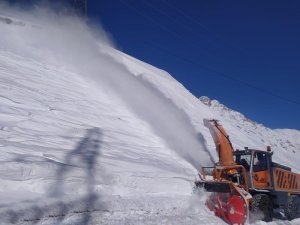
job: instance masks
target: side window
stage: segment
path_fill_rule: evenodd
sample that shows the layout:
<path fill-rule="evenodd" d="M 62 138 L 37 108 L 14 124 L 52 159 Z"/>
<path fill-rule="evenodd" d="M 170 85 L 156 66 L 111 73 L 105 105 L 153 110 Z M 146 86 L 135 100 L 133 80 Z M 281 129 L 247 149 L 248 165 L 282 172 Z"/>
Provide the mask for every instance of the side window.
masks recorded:
<path fill-rule="evenodd" d="M 267 157 L 266 153 L 257 152 L 254 154 L 253 167 L 253 171 L 255 172 L 264 171 L 268 169 L 268 164 Z"/>
<path fill-rule="evenodd" d="M 238 165 L 242 165 L 246 170 L 247 171 L 251 170 L 250 169 L 250 165 L 251 155 L 249 154 L 239 154 L 235 155 L 235 160 Z"/>

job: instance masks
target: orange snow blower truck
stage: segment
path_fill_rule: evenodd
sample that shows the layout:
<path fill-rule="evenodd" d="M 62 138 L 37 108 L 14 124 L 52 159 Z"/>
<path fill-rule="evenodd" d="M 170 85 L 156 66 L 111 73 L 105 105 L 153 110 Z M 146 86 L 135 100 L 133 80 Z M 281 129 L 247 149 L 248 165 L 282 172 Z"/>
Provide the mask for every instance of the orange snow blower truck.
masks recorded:
<path fill-rule="evenodd" d="M 293 173 L 289 167 L 273 162 L 272 157 L 273 153 L 269 146 L 266 151 L 246 148 L 243 150 L 234 150 L 228 135 L 220 123 L 216 120 L 204 120 L 205 126 L 209 128 L 211 134 L 214 140 L 219 158 L 219 161 L 212 167 L 202 167 L 202 171 L 199 174 L 199 180 L 195 181 L 195 187 L 203 187 L 207 192 L 211 192 L 206 202 L 207 207 L 215 213 L 215 215 L 221 218 L 229 224 L 235 224 L 242 225 L 246 222 L 250 215 L 255 215 L 255 218 L 260 218 L 265 221 L 271 221 L 273 217 L 273 210 L 277 209 L 284 212 L 286 218 L 291 220 L 299 216 L 300 212 L 300 174 Z"/>

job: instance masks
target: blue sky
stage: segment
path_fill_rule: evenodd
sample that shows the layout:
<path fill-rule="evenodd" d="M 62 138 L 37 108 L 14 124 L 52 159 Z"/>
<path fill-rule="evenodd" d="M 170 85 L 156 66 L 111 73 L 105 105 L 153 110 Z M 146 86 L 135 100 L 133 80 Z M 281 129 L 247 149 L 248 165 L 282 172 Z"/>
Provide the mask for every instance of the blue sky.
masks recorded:
<path fill-rule="evenodd" d="M 272 128 L 292 128 L 300 130 L 300 36 L 300 1 L 253 0 L 251 1 L 177 0 L 88 0 L 88 14 L 91 19 L 101 23 L 107 32 L 111 35 L 119 49 L 130 55 L 167 71 L 197 97 L 205 95 L 218 100 L 227 106 L 244 114 L 251 119 Z"/>
<path fill-rule="evenodd" d="M 294 128 L 300 130 L 300 1 L 214 1 L 188 0 L 184 1 L 166 0 L 119 0 L 103 1 L 89 1 L 89 16 L 101 22 L 106 30 L 110 33 L 121 50 L 137 58 L 168 71 L 189 90 L 196 96 L 206 95 L 213 99 L 217 99 L 227 106 L 243 113 L 251 119 L 272 128 Z"/>

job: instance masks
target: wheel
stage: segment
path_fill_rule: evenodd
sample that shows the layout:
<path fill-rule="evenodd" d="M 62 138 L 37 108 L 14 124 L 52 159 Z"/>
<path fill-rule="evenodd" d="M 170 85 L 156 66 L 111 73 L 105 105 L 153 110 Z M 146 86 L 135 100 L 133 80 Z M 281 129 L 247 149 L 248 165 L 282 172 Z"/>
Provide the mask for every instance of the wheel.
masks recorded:
<path fill-rule="evenodd" d="M 247 205 L 245 201 L 241 196 L 237 195 L 231 195 L 227 201 L 226 211 L 227 217 L 231 225 L 232 224 L 238 224 L 240 225 L 245 224 L 245 223 L 247 219 Z"/>
<path fill-rule="evenodd" d="M 250 205 L 250 208 L 253 214 L 257 216 L 254 217 L 260 216 L 261 214 L 261 219 L 266 222 L 268 222 L 272 221 L 273 217 L 273 206 L 272 202 L 270 198 L 267 194 L 257 194 L 253 196 L 252 201 Z"/>
<path fill-rule="evenodd" d="M 293 196 L 289 196 L 286 206 L 284 210 L 285 216 L 286 216 L 288 220 L 292 220 L 298 217 L 299 216 L 300 206 L 300 201 L 298 196 L 292 195 Z"/>

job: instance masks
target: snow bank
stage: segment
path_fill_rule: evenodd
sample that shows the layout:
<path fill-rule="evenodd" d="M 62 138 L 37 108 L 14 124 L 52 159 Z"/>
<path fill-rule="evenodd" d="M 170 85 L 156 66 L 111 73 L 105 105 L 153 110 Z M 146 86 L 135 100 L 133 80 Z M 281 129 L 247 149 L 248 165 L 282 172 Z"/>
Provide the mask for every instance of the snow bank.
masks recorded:
<path fill-rule="evenodd" d="M 0 157 L 2 165 L 0 172 L 1 219 L 5 223 L 34 223 L 38 221 L 43 224 L 55 217 L 62 222 L 70 222 L 69 215 L 74 215 L 76 223 L 93 224 L 92 220 L 100 215 L 89 217 L 90 212 L 113 203 L 115 196 L 121 196 L 114 206 L 101 213 L 112 211 L 113 216 L 118 213 L 115 208 L 120 207 L 119 214 L 123 214 L 118 223 L 128 215 L 127 208 L 136 201 L 135 209 L 131 213 L 140 214 L 144 219 L 132 216 L 138 222 L 153 217 L 160 209 L 162 198 L 167 198 L 166 204 L 170 204 L 155 221 L 170 215 L 170 221 L 175 221 L 178 217 L 172 212 L 187 213 L 182 207 L 190 204 L 189 197 L 192 191 L 194 178 L 200 165 L 211 161 L 206 152 L 205 141 L 193 123 L 188 110 L 184 110 L 160 88 L 160 79 L 164 80 L 163 74 L 154 73 L 159 78 L 155 81 L 147 78 L 147 73 L 137 76 L 123 64 L 121 54 L 114 55 L 111 43 L 103 31 L 92 29 L 79 19 L 70 17 L 61 17 L 44 10 L 21 12 L 9 8 L 1 7 L 0 14 L 13 23 L 0 22 L 0 28 L 3 33 L 0 38 L 0 123 L 1 127 L 0 146 L 3 153 Z M 180 89 L 167 87 L 178 95 L 187 95 Z M 140 205 L 144 202 L 154 202 L 152 206 Z M 193 214 L 193 220 L 200 220 L 199 215 Z M 23 25 L 19 26 L 13 21 L 21 21 Z M 175 201 L 180 201 L 180 205 L 174 206 Z M 77 213 L 85 214 L 78 218 Z M 133 62 L 138 68 L 139 63 Z M 149 214 L 148 210 L 156 211 Z M 173 207 L 179 207 L 177 212 Z M 106 203 L 102 204 L 105 197 Z"/>
<path fill-rule="evenodd" d="M 125 103 L 139 117 L 150 124 L 154 132 L 163 139 L 170 147 L 174 151 L 190 163 L 197 169 L 203 164 L 213 163 L 207 155 L 208 150 L 206 149 L 204 137 L 195 131 L 189 117 L 184 111 L 180 109 L 157 88 L 141 76 L 136 77 L 123 65 L 114 58 L 105 53 L 105 49 L 111 47 L 111 43 L 107 38 L 104 31 L 100 28 L 96 31 L 87 26 L 84 22 L 78 18 L 70 17 L 58 17 L 50 12 L 42 10 L 32 12 L 32 18 L 26 18 L 31 21 L 37 19 L 40 29 L 30 28 L 25 27 L 17 29 L 11 26 L 4 26 L 1 28 L 5 34 L 0 40 L 6 51 L 12 51 L 27 58 L 32 58 L 41 60 L 46 63 L 53 63 L 60 66 L 63 61 L 63 65 L 85 77 L 89 82 L 97 88 L 104 90 L 111 95 L 116 95 L 119 99 L 121 103 Z"/>

